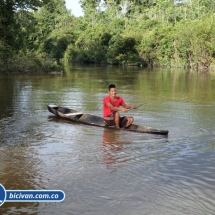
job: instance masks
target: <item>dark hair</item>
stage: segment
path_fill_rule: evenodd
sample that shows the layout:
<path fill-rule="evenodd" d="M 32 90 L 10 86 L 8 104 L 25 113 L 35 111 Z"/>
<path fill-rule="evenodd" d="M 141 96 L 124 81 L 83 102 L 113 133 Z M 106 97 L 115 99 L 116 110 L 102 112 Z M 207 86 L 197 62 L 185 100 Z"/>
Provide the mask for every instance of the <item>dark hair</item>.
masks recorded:
<path fill-rule="evenodd" d="M 117 87 L 113 84 L 110 84 L 108 90 L 109 88 L 109 92 L 111 88 L 115 88 Z"/>

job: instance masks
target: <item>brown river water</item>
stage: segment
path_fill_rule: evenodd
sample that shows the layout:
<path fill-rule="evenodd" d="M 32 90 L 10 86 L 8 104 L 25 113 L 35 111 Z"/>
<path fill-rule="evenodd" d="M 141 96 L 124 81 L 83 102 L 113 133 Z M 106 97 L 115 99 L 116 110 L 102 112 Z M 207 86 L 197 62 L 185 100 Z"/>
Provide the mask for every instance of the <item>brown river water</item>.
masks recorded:
<path fill-rule="evenodd" d="M 35 215 L 58 214 L 73 215 L 183 215 L 208 215 L 215 214 L 215 73 L 200 73 L 171 69 L 148 70 L 141 68 L 103 67 L 91 66 L 69 66 L 63 75 L 0 75 L 0 183 L 8 190 L 61 190 L 65 192 L 65 199 L 61 202 L 5 202 L 0 208 L 0 214 L 7 215 L 16 214 L 23 215 L 30 214 Z M 107 95 L 107 86 L 112 83 L 116 84 L 118 92 L 128 104 L 145 104 L 139 108 L 126 113 L 133 116 L 136 123 L 170 131 L 168 137 L 157 135 L 128 132 L 96 127 L 75 123 L 57 118 L 47 110 L 47 104 L 54 104 L 102 116 L 102 98 Z"/>

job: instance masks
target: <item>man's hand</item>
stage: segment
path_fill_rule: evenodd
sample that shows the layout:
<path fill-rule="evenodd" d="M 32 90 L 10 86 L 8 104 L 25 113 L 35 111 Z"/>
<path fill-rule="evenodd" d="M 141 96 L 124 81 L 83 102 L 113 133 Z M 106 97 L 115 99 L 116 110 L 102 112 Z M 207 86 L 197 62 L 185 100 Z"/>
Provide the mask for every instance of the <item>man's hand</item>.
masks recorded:
<path fill-rule="evenodd" d="M 124 112 L 128 112 L 130 110 L 126 108 L 122 108 L 123 113 Z"/>

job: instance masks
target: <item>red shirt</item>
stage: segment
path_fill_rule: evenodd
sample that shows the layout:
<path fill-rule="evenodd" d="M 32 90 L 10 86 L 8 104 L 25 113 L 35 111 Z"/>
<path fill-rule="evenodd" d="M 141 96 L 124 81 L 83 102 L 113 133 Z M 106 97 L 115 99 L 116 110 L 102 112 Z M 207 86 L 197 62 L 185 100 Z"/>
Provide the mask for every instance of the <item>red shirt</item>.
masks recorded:
<path fill-rule="evenodd" d="M 113 106 L 117 107 L 125 105 L 125 103 L 123 99 L 119 96 L 116 96 L 116 100 L 115 101 L 110 98 L 110 96 L 108 96 L 104 98 L 103 101 L 103 116 L 104 118 L 108 116 L 113 113 L 115 112 L 112 110 L 107 106 L 106 105 L 107 103 L 111 103 Z"/>

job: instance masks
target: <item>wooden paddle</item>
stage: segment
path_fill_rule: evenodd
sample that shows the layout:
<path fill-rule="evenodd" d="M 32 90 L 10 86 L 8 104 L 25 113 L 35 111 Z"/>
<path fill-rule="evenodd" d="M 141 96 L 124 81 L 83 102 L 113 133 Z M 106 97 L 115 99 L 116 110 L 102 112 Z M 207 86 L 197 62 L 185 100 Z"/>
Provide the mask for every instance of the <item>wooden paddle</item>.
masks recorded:
<path fill-rule="evenodd" d="M 143 105 L 145 105 L 143 104 L 145 103 L 141 104 L 135 107 L 137 108 Z"/>
<path fill-rule="evenodd" d="M 137 109 L 138 108 L 143 105 L 145 104 L 141 104 L 137 106 L 135 107 L 137 108 L 130 108 L 129 110 Z"/>

